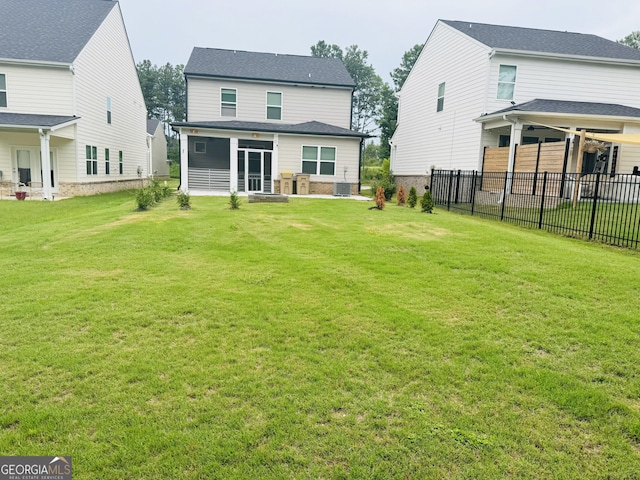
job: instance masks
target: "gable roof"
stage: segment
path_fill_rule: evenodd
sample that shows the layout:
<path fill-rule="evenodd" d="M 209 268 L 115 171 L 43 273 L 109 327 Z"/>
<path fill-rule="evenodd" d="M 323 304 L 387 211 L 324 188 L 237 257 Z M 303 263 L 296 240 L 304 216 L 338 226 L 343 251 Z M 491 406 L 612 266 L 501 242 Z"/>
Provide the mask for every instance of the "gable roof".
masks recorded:
<path fill-rule="evenodd" d="M 211 128 L 209 129 L 261 132 L 294 134 L 320 136 L 354 137 L 355 138 L 369 138 L 371 135 L 315 121 L 306 122 L 298 124 L 287 124 L 260 122 L 236 121 L 203 121 L 201 122 L 183 122 L 171 123 L 172 127 Z"/>
<path fill-rule="evenodd" d="M 6 59 L 63 63 L 72 63 L 117 3 L 110 0 L 1 0 L 0 5 L 0 59 Z"/>
<path fill-rule="evenodd" d="M 520 104 L 512 106 L 480 117 L 476 120 L 481 122 L 496 116 L 500 117 L 504 114 L 521 112 L 525 113 L 548 114 L 566 114 L 584 116 L 605 116 L 635 118 L 640 118 L 640 109 L 618 104 L 553 100 L 543 99 L 537 99 Z"/>
<path fill-rule="evenodd" d="M 301 84 L 355 87 L 355 84 L 341 60 L 334 58 L 274 54 L 210 48 L 203 48 L 195 47 L 184 70 L 186 75 L 196 75 L 235 79 L 270 81 Z"/>
<path fill-rule="evenodd" d="M 536 52 L 572 56 L 640 61 L 640 50 L 635 49 L 595 35 L 557 31 L 495 25 L 459 21 L 439 20 L 444 24 L 448 25 L 489 47 L 498 50 L 511 50 L 527 52 Z"/>
<path fill-rule="evenodd" d="M 147 133 L 150 135 L 154 135 L 159 124 L 160 124 L 160 120 L 153 118 L 151 119 L 147 119 L 146 124 Z"/>

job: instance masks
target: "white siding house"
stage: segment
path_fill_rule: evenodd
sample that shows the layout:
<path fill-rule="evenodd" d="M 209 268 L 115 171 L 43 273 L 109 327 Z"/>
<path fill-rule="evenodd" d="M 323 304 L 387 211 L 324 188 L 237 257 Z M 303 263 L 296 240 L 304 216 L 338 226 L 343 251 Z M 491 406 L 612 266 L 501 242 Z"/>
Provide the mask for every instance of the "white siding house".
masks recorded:
<path fill-rule="evenodd" d="M 69 196 L 105 192 L 133 186 L 141 176 L 147 176 L 146 110 L 119 3 L 105 0 L 5 0 L 0 7 L 0 93 L 4 89 L 4 94 L 0 96 L 0 179 L 11 192 L 22 189 L 50 200 L 54 195 Z"/>
<path fill-rule="evenodd" d="M 153 177 L 169 177 L 170 171 L 169 163 L 167 157 L 167 144 L 162 122 L 157 119 L 148 119 L 147 126 L 148 170 Z"/>
<path fill-rule="evenodd" d="M 603 133 L 622 133 L 636 131 L 640 125 L 640 51 L 616 43 L 593 35 L 440 20 L 435 26 L 399 95 L 398 127 L 391 141 L 391 163 L 394 174 L 403 183 L 424 186 L 431 168 L 453 170 L 482 170 L 484 147 L 510 147 L 508 168 L 513 169 L 516 147 L 521 144 L 551 141 L 566 141 L 569 160 L 564 171 L 573 172 L 577 167 L 573 135 L 542 126 L 560 127 L 576 130 L 583 129 Z M 631 173 L 634 165 L 640 164 L 640 152 L 637 146 L 609 144 L 606 155 L 616 154 L 616 162 L 607 159 L 608 173 Z"/>
<path fill-rule="evenodd" d="M 367 135 L 351 130 L 351 102 L 354 83 L 341 61 L 336 59 L 214 49 L 195 48 L 185 68 L 187 107 L 187 121 L 173 124 L 181 139 L 181 190 L 206 192 L 293 193 L 281 187 L 281 172 L 308 175 L 310 184 L 305 193 L 332 194 L 337 183 L 350 183 L 349 190 L 355 194 L 359 189 L 360 155 L 362 141 Z"/>

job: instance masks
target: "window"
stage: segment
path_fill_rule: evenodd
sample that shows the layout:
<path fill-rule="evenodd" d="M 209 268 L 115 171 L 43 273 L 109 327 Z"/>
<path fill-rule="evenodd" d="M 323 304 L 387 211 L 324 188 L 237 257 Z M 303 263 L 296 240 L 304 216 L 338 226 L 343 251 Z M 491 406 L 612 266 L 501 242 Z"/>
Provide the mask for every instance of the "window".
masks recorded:
<path fill-rule="evenodd" d="M 237 101 L 237 89 L 221 88 L 221 116 L 236 117 Z"/>
<path fill-rule="evenodd" d="M 122 175 L 123 173 L 123 152 L 121 151 L 119 151 L 119 174 Z"/>
<path fill-rule="evenodd" d="M 499 74 L 497 94 L 497 99 L 513 100 L 517 68 L 516 66 L 500 65 L 499 70 Z"/>
<path fill-rule="evenodd" d="M 443 111 L 444 104 L 445 86 L 445 82 L 444 82 L 440 84 L 439 83 L 438 89 L 437 108 L 437 112 Z"/>
<path fill-rule="evenodd" d="M 302 148 L 302 173 L 324 175 L 335 175 L 336 147 L 304 146 Z"/>
<path fill-rule="evenodd" d="M 196 141 L 194 144 L 194 152 L 197 153 L 206 153 L 206 142 L 202 142 Z"/>
<path fill-rule="evenodd" d="M 282 93 L 276 92 L 267 92 L 267 119 L 280 120 L 282 119 Z"/>
<path fill-rule="evenodd" d="M 7 96 L 6 79 L 6 75 L 4 74 L 0 74 L 0 107 L 7 107 Z"/>
<path fill-rule="evenodd" d="M 110 153 L 108 148 L 105 148 L 105 174 L 108 175 L 110 174 Z"/>
<path fill-rule="evenodd" d="M 98 171 L 97 164 L 97 147 L 95 146 L 86 145 L 86 175 L 97 175 Z"/>
<path fill-rule="evenodd" d="M 106 100 L 107 114 L 107 123 L 109 124 L 113 123 L 111 122 L 112 118 L 111 103 L 111 98 L 109 97 L 108 96 Z"/>

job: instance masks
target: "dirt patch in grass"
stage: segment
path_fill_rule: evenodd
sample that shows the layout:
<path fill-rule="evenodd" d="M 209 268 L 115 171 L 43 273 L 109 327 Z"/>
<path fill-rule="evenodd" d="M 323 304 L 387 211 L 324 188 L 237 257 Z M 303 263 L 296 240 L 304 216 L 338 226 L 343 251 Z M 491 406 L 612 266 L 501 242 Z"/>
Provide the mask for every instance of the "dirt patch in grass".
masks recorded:
<path fill-rule="evenodd" d="M 367 227 L 367 231 L 379 235 L 391 235 L 403 238 L 422 240 L 430 240 L 451 234 L 451 231 L 443 228 L 434 227 L 428 224 L 414 223 L 400 223 L 398 224 L 388 224 L 381 226 L 379 225 Z"/>

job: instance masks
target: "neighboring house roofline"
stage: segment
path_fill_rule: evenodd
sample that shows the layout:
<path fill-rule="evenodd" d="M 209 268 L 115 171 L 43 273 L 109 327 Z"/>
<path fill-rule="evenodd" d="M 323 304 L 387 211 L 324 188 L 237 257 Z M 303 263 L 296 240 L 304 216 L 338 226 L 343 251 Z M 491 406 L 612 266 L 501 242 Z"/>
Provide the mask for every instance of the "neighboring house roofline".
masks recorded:
<path fill-rule="evenodd" d="M 538 99 L 527 102 L 481 116 L 473 119 L 475 122 L 482 123 L 503 119 L 507 117 L 531 117 L 584 118 L 605 118 L 609 120 L 615 120 L 638 123 L 640 122 L 640 109 L 618 104 L 610 104 L 591 102 L 581 102 Z"/>
<path fill-rule="evenodd" d="M 249 77 L 217 75 L 212 74 L 194 73 L 184 73 L 185 77 L 192 78 L 205 78 L 212 79 L 210 78 L 225 80 L 243 81 L 253 83 L 269 83 L 291 85 L 299 85 L 323 87 L 346 88 L 344 89 L 354 90 L 354 86 L 345 84 L 333 83 L 325 83 L 298 81 L 292 81 L 277 79 L 271 79 L 267 78 L 263 79 L 257 79 Z"/>
<path fill-rule="evenodd" d="M 367 134 L 330 125 L 320 122 L 313 121 L 296 124 L 282 124 L 258 122 L 230 121 L 203 121 L 199 122 L 179 122 L 170 124 L 175 131 L 180 128 L 207 129 L 233 131 L 260 132 L 278 134 L 290 134 L 299 135 L 322 136 L 360 138 L 372 138 Z"/>

